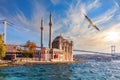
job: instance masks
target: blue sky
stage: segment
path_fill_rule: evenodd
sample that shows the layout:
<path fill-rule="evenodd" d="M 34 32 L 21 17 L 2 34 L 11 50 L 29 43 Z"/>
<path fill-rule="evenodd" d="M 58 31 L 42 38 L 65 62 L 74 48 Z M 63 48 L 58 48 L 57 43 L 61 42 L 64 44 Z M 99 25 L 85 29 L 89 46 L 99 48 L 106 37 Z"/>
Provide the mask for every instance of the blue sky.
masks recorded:
<path fill-rule="evenodd" d="M 7 43 L 12 44 L 25 44 L 25 42 L 29 40 L 35 42 L 39 47 L 40 43 L 40 21 L 43 16 L 44 20 L 44 46 L 48 47 L 48 38 L 49 24 L 48 26 L 49 20 L 49 16 L 51 10 L 53 17 L 53 39 L 58 35 L 60 35 L 60 33 L 66 38 L 74 41 L 74 49 L 79 49 L 96 50 L 98 51 L 110 46 L 110 45 L 114 44 L 118 46 L 119 46 L 120 41 L 119 37 L 116 41 L 109 41 L 108 38 L 108 33 L 110 32 L 114 32 L 118 34 L 119 36 L 120 32 L 120 0 L 0 0 L 0 20 L 6 19 L 15 24 L 12 26 L 7 25 Z M 85 18 L 83 14 L 83 13 L 87 14 L 92 20 L 101 30 L 102 31 L 98 31 L 93 28 L 94 27 L 88 28 L 89 23 L 88 22 Z M 3 31 L 3 25 L 1 22 L 0 27 L 0 32 L 2 35 Z"/>

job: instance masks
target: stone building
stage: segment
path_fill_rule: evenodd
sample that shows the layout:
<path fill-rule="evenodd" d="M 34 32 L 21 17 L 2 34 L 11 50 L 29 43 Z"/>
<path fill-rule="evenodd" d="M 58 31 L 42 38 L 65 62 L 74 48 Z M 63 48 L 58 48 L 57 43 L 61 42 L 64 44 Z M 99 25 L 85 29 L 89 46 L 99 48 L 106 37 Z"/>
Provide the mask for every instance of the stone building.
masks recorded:
<path fill-rule="evenodd" d="M 53 40 L 52 45 L 53 50 L 54 49 L 58 49 L 61 53 L 63 57 L 63 60 L 68 61 L 72 60 L 72 50 L 73 42 L 71 41 L 66 40 L 68 39 L 64 39 L 61 35 L 59 36 L 58 36 Z M 60 55 L 59 54 L 59 56 L 60 56 Z"/>
<path fill-rule="evenodd" d="M 41 60 L 44 61 L 72 61 L 73 60 L 72 51 L 73 42 L 71 41 L 67 41 L 69 40 L 65 39 L 61 36 L 57 36 L 53 41 L 52 44 L 52 48 L 51 49 L 49 48 L 43 48 L 41 49 L 41 53 L 40 57 L 41 55 Z"/>
<path fill-rule="evenodd" d="M 72 51 L 73 42 L 72 41 L 68 41 L 68 40 L 63 38 L 61 35 L 56 37 L 52 42 L 52 15 L 50 12 L 50 16 L 49 29 L 49 45 L 48 43 L 49 48 L 47 48 L 43 47 L 43 40 L 44 42 L 43 35 L 43 28 L 44 30 L 43 24 L 43 20 L 41 20 L 41 29 L 40 27 L 41 31 L 41 46 L 40 57 L 42 61 L 72 61 L 73 60 Z"/>
<path fill-rule="evenodd" d="M 21 47 L 18 45 L 10 44 L 6 44 L 6 54 L 5 59 L 12 60 L 12 59 L 16 59 L 16 57 L 22 57 Z"/>

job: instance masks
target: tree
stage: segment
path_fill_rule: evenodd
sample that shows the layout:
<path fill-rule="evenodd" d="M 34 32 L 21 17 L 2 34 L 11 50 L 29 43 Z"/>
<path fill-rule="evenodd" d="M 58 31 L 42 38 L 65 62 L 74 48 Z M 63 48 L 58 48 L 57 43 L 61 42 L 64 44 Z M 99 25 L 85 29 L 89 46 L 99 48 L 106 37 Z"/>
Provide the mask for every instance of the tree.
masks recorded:
<path fill-rule="evenodd" d="M 29 50 L 26 51 L 28 55 L 28 51 L 32 57 L 34 56 L 36 49 L 37 46 L 36 45 L 34 42 L 27 41 L 25 45 L 25 47 Z"/>
<path fill-rule="evenodd" d="M 2 35 L 0 33 L 0 57 L 5 57 L 6 53 L 6 48 L 5 44 L 4 44 L 2 39 Z"/>
<path fill-rule="evenodd" d="M 26 50 L 21 54 L 25 57 L 32 57 L 32 54 L 27 50 Z"/>

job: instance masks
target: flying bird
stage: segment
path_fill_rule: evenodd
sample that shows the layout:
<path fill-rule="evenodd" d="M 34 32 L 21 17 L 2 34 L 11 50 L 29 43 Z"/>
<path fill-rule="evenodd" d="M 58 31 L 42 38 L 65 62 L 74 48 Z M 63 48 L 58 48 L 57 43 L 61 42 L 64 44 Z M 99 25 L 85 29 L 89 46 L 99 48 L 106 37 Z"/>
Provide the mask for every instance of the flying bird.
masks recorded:
<path fill-rule="evenodd" d="M 84 13 L 85 18 L 87 19 L 89 23 L 88 28 L 91 26 L 92 26 L 99 31 L 101 30 L 94 24 L 93 23 L 90 18 L 86 15 Z"/>

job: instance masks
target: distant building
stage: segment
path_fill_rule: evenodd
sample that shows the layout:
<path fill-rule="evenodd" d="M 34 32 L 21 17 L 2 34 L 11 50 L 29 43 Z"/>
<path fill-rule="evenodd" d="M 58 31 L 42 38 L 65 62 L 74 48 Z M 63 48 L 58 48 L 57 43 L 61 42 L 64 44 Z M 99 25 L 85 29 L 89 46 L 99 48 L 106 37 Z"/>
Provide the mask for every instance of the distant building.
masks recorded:
<path fill-rule="evenodd" d="M 6 52 L 7 54 L 12 53 L 19 53 L 21 48 L 20 46 L 11 44 L 6 44 Z"/>
<path fill-rule="evenodd" d="M 6 44 L 6 55 L 5 59 L 10 59 L 8 60 L 15 59 L 17 58 L 15 57 L 22 57 L 21 51 L 21 47 L 17 45 L 10 44 Z"/>

